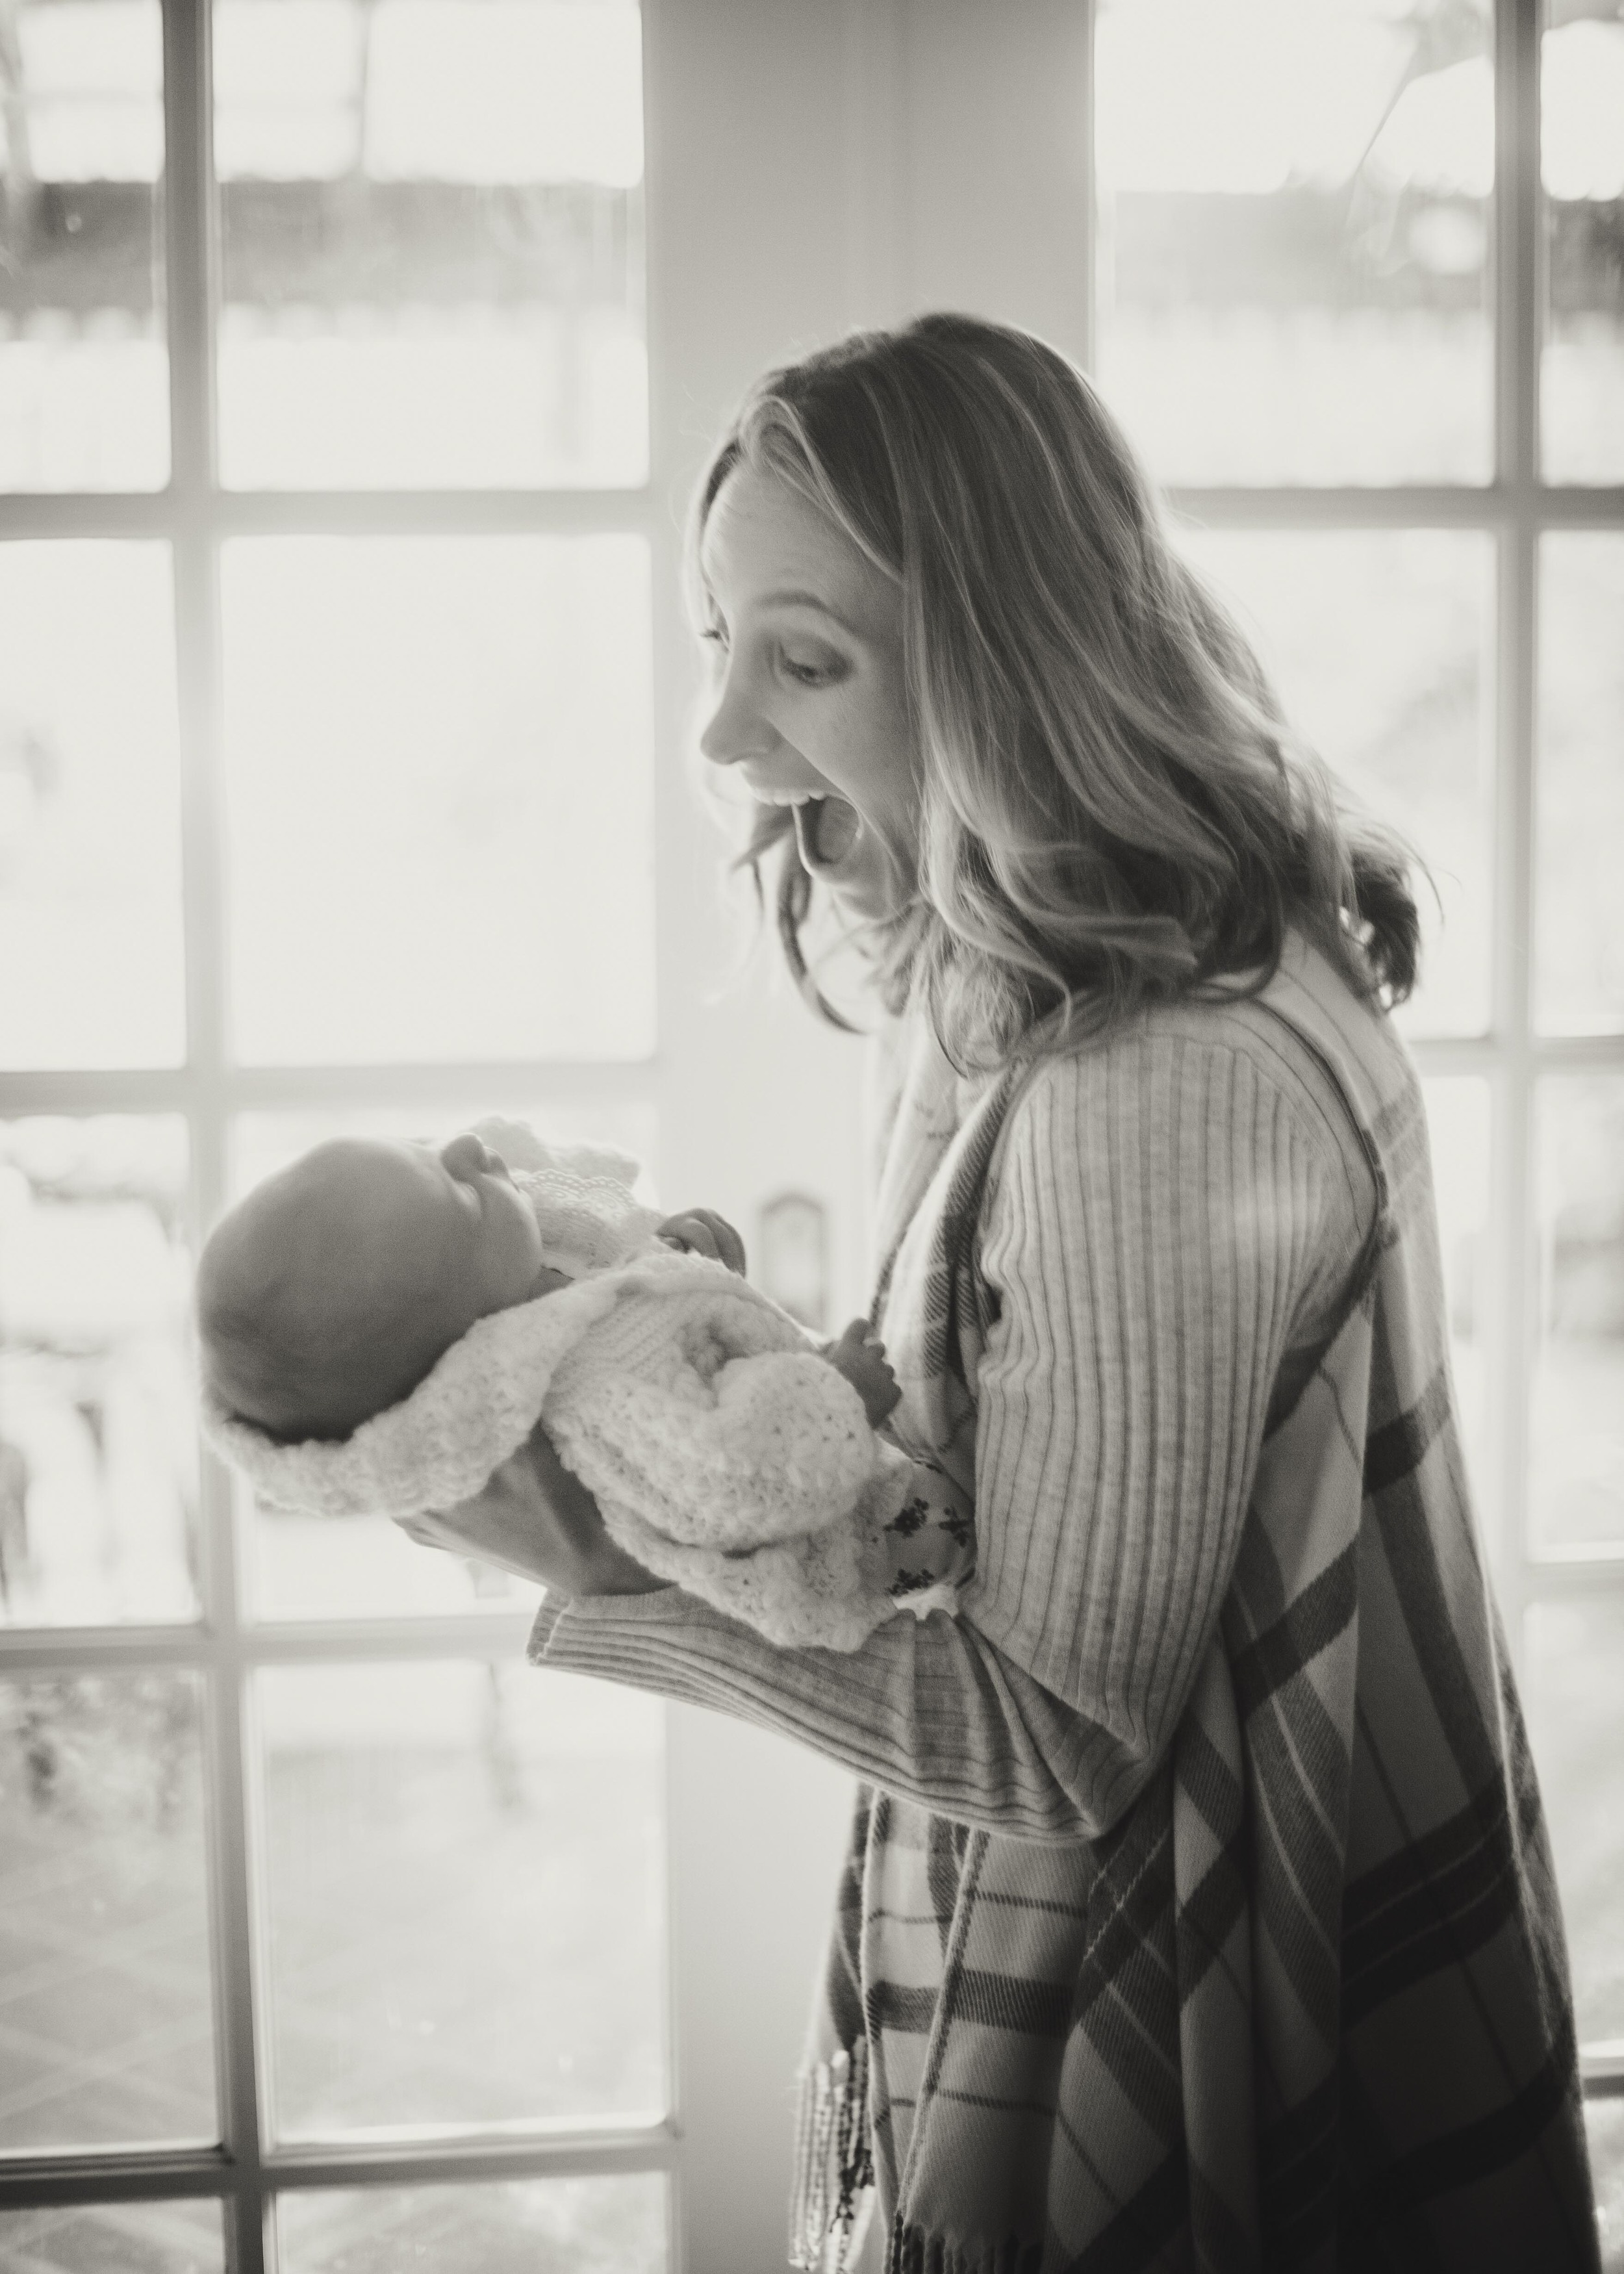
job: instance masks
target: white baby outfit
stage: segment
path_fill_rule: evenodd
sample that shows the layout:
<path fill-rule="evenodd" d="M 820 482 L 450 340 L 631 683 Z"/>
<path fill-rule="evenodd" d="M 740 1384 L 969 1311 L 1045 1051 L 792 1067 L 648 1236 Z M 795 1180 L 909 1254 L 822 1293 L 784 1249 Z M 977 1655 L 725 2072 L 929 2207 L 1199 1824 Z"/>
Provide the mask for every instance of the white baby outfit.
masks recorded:
<path fill-rule="evenodd" d="M 905 1605 L 920 1615 L 954 1602 L 952 1559 L 968 1567 L 968 1534 L 926 1569 L 914 1545 L 929 1526 L 914 1463 L 869 1427 L 861 1398 L 786 1314 L 718 1261 L 671 1250 L 652 1236 L 659 1217 L 632 1198 L 635 1163 L 599 1148 L 548 1148 L 523 1125 L 487 1121 L 477 1132 L 503 1155 L 536 1211 L 549 1264 L 575 1275 L 571 1285 L 477 1321 L 407 1397 L 336 1442 L 282 1443 L 230 1413 L 205 1386 L 205 1433 L 269 1503 L 317 1513 L 414 1516 L 471 1498 L 542 1419 L 563 1462 L 594 1492 L 611 1536 L 642 1564 L 785 1646 L 855 1650 L 877 1624 Z"/>

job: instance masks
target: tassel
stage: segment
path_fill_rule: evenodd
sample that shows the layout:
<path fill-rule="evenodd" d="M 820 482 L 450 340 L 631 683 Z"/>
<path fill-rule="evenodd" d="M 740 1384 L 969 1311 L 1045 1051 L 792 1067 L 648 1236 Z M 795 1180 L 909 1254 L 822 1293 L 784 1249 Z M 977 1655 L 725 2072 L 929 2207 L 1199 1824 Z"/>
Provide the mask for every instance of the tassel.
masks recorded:
<path fill-rule="evenodd" d="M 903 2225 L 899 2216 L 890 2240 L 887 2274 L 1038 2274 L 1042 2257 L 1042 2243 L 1011 2235 L 993 2243 L 981 2239 L 959 2244 L 913 2225 Z"/>
<path fill-rule="evenodd" d="M 875 2180 L 868 2105 L 868 2045 L 861 2037 L 853 2049 L 840 2051 L 806 2074 L 801 2081 L 789 2248 L 789 2265 L 813 2274 L 846 2274 L 858 2238 L 858 2222 L 865 2195 Z"/>

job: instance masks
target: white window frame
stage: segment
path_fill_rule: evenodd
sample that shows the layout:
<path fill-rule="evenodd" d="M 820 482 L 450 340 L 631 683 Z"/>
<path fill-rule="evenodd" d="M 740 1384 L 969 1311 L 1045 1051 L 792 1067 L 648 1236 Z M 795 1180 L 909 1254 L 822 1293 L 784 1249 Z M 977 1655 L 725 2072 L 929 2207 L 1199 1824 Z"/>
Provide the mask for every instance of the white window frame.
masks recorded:
<path fill-rule="evenodd" d="M 216 477 L 215 339 L 220 292 L 210 121 L 211 0 L 163 0 L 165 274 L 172 461 L 169 486 L 153 494 L 45 493 L 0 497 L 0 539 L 161 539 L 171 548 L 179 703 L 187 1058 L 176 1069 L 0 1075 L 0 1115 L 157 1113 L 184 1117 L 190 1139 L 190 1221 L 194 1241 L 225 1204 L 230 1123 L 249 1110 L 484 1109 L 493 1096 L 529 1096 L 565 1103 L 659 1102 L 659 1063 L 254 1067 L 234 1065 L 228 1051 L 222 850 L 219 556 L 223 541 L 244 534 L 572 534 L 634 531 L 659 549 L 652 487 L 560 491 L 252 493 L 222 489 Z M 271 2135 L 260 1790 L 252 1721 L 252 1676 L 263 1666 L 438 1660 L 520 1661 L 530 1615 L 483 1611 L 437 1616 L 255 1622 L 244 1595 L 238 1517 L 225 1472 L 205 1457 L 199 1498 L 199 1616 L 192 1624 L 7 1630 L 0 1634 L 0 1670 L 8 1675 L 163 1669 L 194 1673 L 203 1687 L 212 1985 L 221 2142 L 215 2148 L 8 2155 L 0 2159 L 0 2208 L 197 2197 L 221 2201 L 231 2274 L 258 2274 L 273 2261 L 269 2225 L 276 2193 L 310 2187 L 677 2172 L 682 2157 L 675 2113 L 651 2126 L 549 2120 L 327 2143 L 276 2143 Z M 671 2263 L 680 2265 L 675 2187 L 668 2188 Z"/>

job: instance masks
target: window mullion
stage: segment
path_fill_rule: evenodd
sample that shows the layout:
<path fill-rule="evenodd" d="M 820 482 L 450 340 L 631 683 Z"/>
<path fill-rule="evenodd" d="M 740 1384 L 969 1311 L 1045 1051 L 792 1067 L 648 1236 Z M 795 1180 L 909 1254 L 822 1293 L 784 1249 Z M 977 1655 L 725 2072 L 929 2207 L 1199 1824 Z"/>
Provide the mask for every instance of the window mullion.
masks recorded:
<path fill-rule="evenodd" d="M 264 2258 L 260 2169 L 263 2135 L 256 2020 L 252 1824 L 252 1770 L 246 1730 L 248 1668 L 244 1651 L 237 1529 L 231 1489 L 221 1465 L 207 1454 L 202 1457 L 199 1509 L 202 1608 L 215 1641 L 209 1682 L 207 1751 L 214 2015 L 222 2134 L 235 2184 L 231 2274 L 261 2274 Z M 183 777 L 183 826 L 188 1023 L 188 1080 L 194 1238 L 218 1215 L 227 1192 L 228 1087 L 226 1074 L 224 893 L 220 818 L 220 646 L 217 541 L 209 523 L 209 492 L 201 486 L 180 493 L 181 516 L 174 540 Z"/>
<path fill-rule="evenodd" d="M 223 534 L 369 536 L 546 535 L 648 534 L 659 521 L 649 486 L 608 489 L 461 489 L 282 491 L 225 490 L 214 497 L 210 519 Z"/>
<path fill-rule="evenodd" d="M 254 1768 L 249 1745 L 246 1653 L 239 1570 L 240 1533 L 230 1483 L 220 1464 L 205 1452 L 201 1465 L 199 1513 L 203 1608 L 215 1641 L 210 1676 L 207 1751 L 215 2027 L 222 2134 L 237 2186 L 231 2225 L 231 2274 L 261 2274 L 264 2260 L 261 2161 L 265 2137 L 256 2023 L 258 1945 L 253 1925 Z M 220 814 L 220 649 L 217 542 L 208 523 L 208 494 L 200 491 L 184 503 L 175 546 L 184 792 L 183 821 L 193 1228 L 199 1239 L 226 1199 L 229 1100 L 226 1072 L 224 892 Z"/>
<path fill-rule="evenodd" d="M 164 0 L 167 264 L 174 563 L 183 786 L 183 857 L 193 1224 L 199 1233 L 217 1212 L 225 1191 L 223 926 L 218 773 L 220 675 L 216 532 L 214 525 L 215 408 L 214 321 L 217 304 L 210 125 L 210 0 Z M 262 2134 L 253 1993 L 248 1758 L 244 1740 L 244 1679 L 231 1494 L 217 1464 L 204 1459 L 200 1505 L 203 1612 L 216 1641 L 208 1681 L 207 1769 L 214 2016 L 222 2139 L 236 2191 L 227 2224 L 233 2274 L 261 2274 L 264 2260 L 260 2172 Z"/>
<path fill-rule="evenodd" d="M 1099 11 L 1098 0 L 1081 0 L 1086 21 L 1083 34 L 1087 78 L 1085 98 L 1079 107 L 1079 174 L 1081 195 L 1081 257 L 1084 271 L 1080 297 L 1082 337 L 1079 343 L 1079 359 L 1085 370 L 1094 376 L 1098 356 L 1098 236 L 1100 197 L 1095 158 L 1096 45 Z"/>
<path fill-rule="evenodd" d="M 1496 467 L 1498 480 L 1522 497 L 1531 490 L 1537 477 L 1541 317 L 1539 87 L 1541 0 L 1497 0 L 1495 32 L 1496 153 L 1493 275 Z"/>
<path fill-rule="evenodd" d="M 1527 517 L 1521 514 L 1500 537 L 1495 571 L 1492 750 L 1494 778 L 1493 935 L 1492 944 L 1492 1027 L 1499 1045 L 1492 1096 L 1491 1234 L 1495 1248 L 1489 1408 L 1494 1436 L 1488 1483 L 1493 1503 L 1489 1511 L 1513 1658 L 1521 1662 L 1522 1615 L 1530 1579 L 1526 1538 L 1530 1378 L 1535 1340 L 1531 1172 L 1533 1055 L 1530 1033 L 1535 538 Z"/>
<path fill-rule="evenodd" d="M 210 79 L 210 0 L 163 0 L 166 276 L 171 426 L 171 495 L 193 514 L 205 503 L 212 484 L 214 457 L 214 310 L 215 305 L 212 163 L 209 128 Z"/>
<path fill-rule="evenodd" d="M 1499 527 L 1512 509 L 1511 501 L 1500 486 L 1414 485 L 1380 486 L 1214 486 L 1174 485 L 1165 493 L 1174 514 L 1211 527 L 1242 530 L 1396 530 Z"/>
<path fill-rule="evenodd" d="M 162 538 L 169 534 L 172 523 L 172 507 L 167 493 L 139 493 L 35 491 L 0 493 L 0 542 L 34 538 Z"/>
<path fill-rule="evenodd" d="M 1514 1656 L 1521 1662 L 1523 1618 L 1532 1581 L 1526 1531 L 1530 1370 L 1535 1342 L 1531 1161 L 1534 1064 L 1531 1031 L 1532 855 L 1537 579 L 1536 493 L 1539 322 L 1538 297 L 1539 0 L 1498 0 L 1495 27 L 1496 179 L 1494 279 L 1496 477 L 1511 510 L 1500 538 L 1496 562 L 1493 754 L 1495 824 L 1492 1019 L 1501 1059 L 1493 1088 L 1492 1203 L 1497 1291 L 1490 1365 L 1490 1407 L 1496 1435 L 1490 1468 L 1498 1504 L 1492 1512 L 1503 1598 Z"/>
<path fill-rule="evenodd" d="M 207 1768 L 210 1809 L 210 1859 L 216 2042 L 223 2137 L 237 2188 L 228 2204 L 229 2265 L 232 2274 L 262 2274 L 265 2262 L 262 2169 L 264 2145 L 255 2009 L 258 1971 L 252 1882 L 253 1847 L 249 1836 L 251 1768 L 246 1723 L 246 1671 L 239 1649 L 223 1648 L 211 1673 Z M 229 1532 L 229 1511 L 214 1531 Z"/>

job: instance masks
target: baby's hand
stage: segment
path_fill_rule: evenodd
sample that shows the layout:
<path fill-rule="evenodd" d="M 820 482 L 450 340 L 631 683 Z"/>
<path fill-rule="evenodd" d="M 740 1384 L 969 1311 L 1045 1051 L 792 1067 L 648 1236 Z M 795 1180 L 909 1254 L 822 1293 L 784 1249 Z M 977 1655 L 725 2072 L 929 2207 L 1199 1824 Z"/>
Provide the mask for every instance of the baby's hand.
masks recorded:
<path fill-rule="evenodd" d="M 902 1395 L 880 1340 L 865 1319 L 853 1320 L 837 1340 L 825 1347 L 824 1355 L 858 1392 L 862 1400 L 870 1427 L 877 1427 L 897 1406 Z"/>
<path fill-rule="evenodd" d="M 723 1218 L 711 1209 L 695 1209 L 666 1219 L 656 1228 L 656 1237 L 679 1251 L 695 1253 L 722 1262 L 729 1270 L 742 1277 L 746 1271 L 746 1250 L 739 1233 Z"/>

